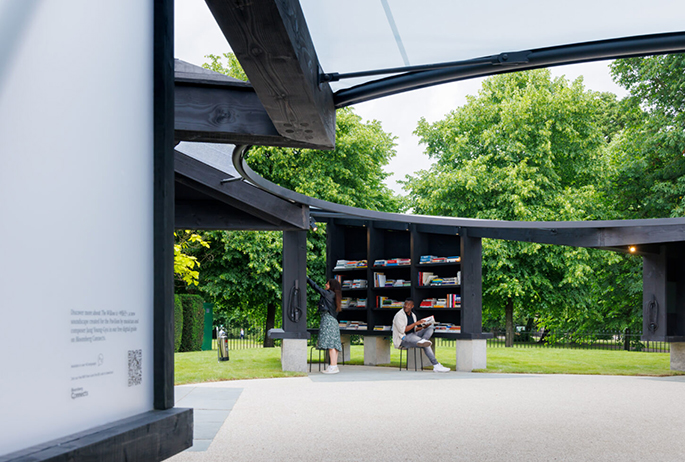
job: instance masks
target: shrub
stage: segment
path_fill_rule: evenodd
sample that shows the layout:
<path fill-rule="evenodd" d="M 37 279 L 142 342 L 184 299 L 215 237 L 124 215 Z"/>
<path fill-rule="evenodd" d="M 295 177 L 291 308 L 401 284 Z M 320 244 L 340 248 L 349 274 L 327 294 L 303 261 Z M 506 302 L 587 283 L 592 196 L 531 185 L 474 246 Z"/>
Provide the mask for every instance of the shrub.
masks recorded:
<path fill-rule="evenodd" d="M 181 341 L 182 337 L 184 316 L 183 309 L 182 301 L 180 295 L 174 295 L 174 322 L 175 326 L 174 345 L 174 351 L 176 352 L 180 351 Z"/>
<path fill-rule="evenodd" d="M 181 296 L 183 311 L 183 324 L 180 351 L 184 352 L 191 351 L 201 351 L 203 338 L 204 322 L 204 310 L 203 306 L 204 302 L 201 296 L 192 294 L 183 294 Z"/>

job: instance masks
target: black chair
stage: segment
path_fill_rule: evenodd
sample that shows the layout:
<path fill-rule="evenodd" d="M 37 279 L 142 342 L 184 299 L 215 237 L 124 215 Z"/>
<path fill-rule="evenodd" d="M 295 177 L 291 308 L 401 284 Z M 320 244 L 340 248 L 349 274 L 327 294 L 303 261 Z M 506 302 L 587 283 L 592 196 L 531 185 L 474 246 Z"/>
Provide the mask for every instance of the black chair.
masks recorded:
<path fill-rule="evenodd" d="M 423 347 L 399 347 L 400 353 L 400 359 L 399 370 L 402 371 L 402 361 L 403 351 L 407 351 L 407 354 L 405 370 L 408 370 L 408 361 L 409 349 L 414 350 L 414 359 L 415 371 L 417 371 L 417 360 L 416 356 L 417 354 L 417 350 Z M 423 362 L 423 355 L 420 351 L 419 354 L 421 365 L 422 372 L 424 367 Z"/>
<path fill-rule="evenodd" d="M 323 363 L 325 368 L 326 364 L 330 364 L 329 354 L 328 353 L 328 349 L 319 348 L 315 345 L 310 348 L 309 368 L 309 372 L 313 371 L 312 370 L 313 354 L 314 349 L 318 351 L 318 367 L 319 373 L 321 370 L 321 354 L 324 353 L 324 359 Z M 340 354 L 341 362 L 342 365 L 345 365 L 344 347 Z"/>

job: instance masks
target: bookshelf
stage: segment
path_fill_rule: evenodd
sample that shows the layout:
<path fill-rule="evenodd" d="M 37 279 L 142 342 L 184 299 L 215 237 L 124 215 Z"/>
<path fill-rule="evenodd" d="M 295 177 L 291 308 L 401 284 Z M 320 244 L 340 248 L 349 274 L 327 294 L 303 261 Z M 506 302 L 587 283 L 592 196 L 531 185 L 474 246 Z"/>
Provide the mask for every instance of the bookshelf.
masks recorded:
<path fill-rule="evenodd" d="M 343 280 L 367 280 L 367 287 L 343 290 L 343 298 L 360 299 L 365 298 L 365 306 L 344 307 L 338 320 L 367 323 L 366 331 L 354 331 L 341 327 L 341 333 L 364 335 L 390 335 L 388 330 L 377 330 L 382 326 L 391 326 L 393 318 L 406 298 L 411 298 L 415 303 L 415 311 L 419 317 L 434 315 L 438 322 L 462 327 L 461 331 L 436 331 L 435 335 L 457 338 L 464 332 L 463 313 L 469 309 L 476 310 L 478 325 L 480 321 L 480 303 L 469 306 L 469 299 L 462 294 L 466 276 L 463 271 L 464 259 L 462 255 L 463 245 L 460 228 L 447 226 L 432 226 L 393 222 L 331 218 L 327 224 L 327 257 L 328 277 L 337 277 Z M 336 267 L 336 263 L 343 260 L 350 262 L 366 260 L 365 267 Z M 419 276 L 432 272 L 432 281 L 424 284 Z M 421 263 L 421 256 L 434 256 L 438 260 Z M 423 307 L 420 303 L 435 299 L 436 303 Z M 475 330 L 480 333 L 481 329 L 479 324 Z"/>

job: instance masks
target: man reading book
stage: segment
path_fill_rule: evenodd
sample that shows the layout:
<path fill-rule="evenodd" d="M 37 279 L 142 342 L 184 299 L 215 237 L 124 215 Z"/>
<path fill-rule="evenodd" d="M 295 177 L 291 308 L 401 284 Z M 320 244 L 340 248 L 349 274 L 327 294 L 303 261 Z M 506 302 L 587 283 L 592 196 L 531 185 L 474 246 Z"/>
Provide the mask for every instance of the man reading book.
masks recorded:
<path fill-rule="evenodd" d="M 413 311 L 414 303 L 412 299 L 407 299 L 404 303 L 403 309 L 399 310 L 393 320 L 393 341 L 395 348 L 422 348 L 432 365 L 435 372 L 448 372 L 450 369 L 441 365 L 437 360 L 431 348 L 432 343 L 430 340 L 434 330 L 433 325 L 435 321 L 434 317 L 432 316 L 418 320 Z"/>

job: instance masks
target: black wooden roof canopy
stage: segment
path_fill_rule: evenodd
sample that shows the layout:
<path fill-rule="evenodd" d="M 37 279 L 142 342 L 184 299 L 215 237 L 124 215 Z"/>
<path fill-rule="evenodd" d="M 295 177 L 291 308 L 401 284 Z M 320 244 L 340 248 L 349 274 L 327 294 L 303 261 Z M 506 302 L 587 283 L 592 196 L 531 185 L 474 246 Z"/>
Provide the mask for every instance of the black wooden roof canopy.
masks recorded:
<path fill-rule="evenodd" d="M 296 0 L 255 0 L 249 3 L 224 0 L 205 0 L 251 81 L 247 83 L 176 60 L 176 140 L 236 144 L 232 160 L 238 174 L 250 181 L 222 181 L 230 178 L 223 172 L 181 152 L 176 152 L 177 226 L 190 228 L 255 229 L 307 229 L 309 206 L 313 217 L 322 221 L 332 217 L 450 227 L 457 233 L 467 229 L 469 236 L 628 251 L 628 246 L 639 246 L 637 253 L 658 252 L 658 244 L 685 241 L 685 218 L 588 222 L 515 222 L 383 213 L 339 205 L 301 195 L 268 182 L 249 169 L 242 158 L 249 145 L 262 145 L 332 149 L 335 144 L 335 108 L 404 91 L 472 77 L 564 64 L 622 57 L 685 51 L 685 32 L 679 31 L 617 38 L 517 51 L 459 61 L 365 72 L 365 76 L 394 74 L 334 92 L 328 82 L 341 77 L 322 72 L 300 3 Z M 251 219 L 235 211 L 240 208 L 250 211 Z M 220 218 L 231 214 L 236 217 L 234 223 Z"/>

